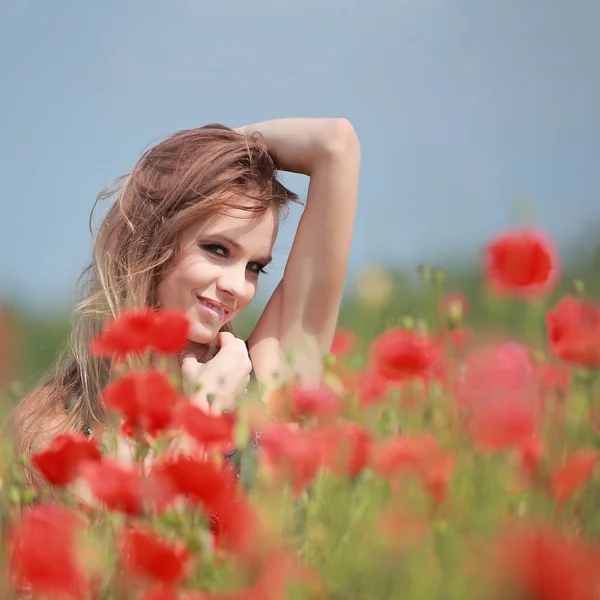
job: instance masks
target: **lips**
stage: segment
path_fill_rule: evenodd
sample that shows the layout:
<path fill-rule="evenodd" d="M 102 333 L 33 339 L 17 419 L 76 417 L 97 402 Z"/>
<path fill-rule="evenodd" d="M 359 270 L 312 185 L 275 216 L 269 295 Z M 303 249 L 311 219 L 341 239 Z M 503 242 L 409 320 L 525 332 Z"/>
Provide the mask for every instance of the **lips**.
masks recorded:
<path fill-rule="evenodd" d="M 233 309 L 230 307 L 218 302 L 208 298 L 197 296 L 199 303 L 212 313 L 216 319 L 222 321 L 226 320 L 228 316 Z"/>

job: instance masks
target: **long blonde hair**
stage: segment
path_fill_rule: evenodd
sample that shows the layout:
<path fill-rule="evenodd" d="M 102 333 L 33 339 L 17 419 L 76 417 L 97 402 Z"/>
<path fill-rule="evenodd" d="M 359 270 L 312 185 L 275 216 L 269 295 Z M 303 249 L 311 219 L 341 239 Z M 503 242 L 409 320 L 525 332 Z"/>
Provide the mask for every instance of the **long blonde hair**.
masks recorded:
<path fill-rule="evenodd" d="M 260 213 L 274 207 L 279 211 L 297 197 L 278 181 L 275 163 L 264 142 L 258 136 L 248 137 L 221 125 L 208 125 L 202 128 L 177 132 L 146 151 L 129 174 L 118 179 L 98 196 L 98 200 L 114 198 L 115 202 L 102 222 L 94 241 L 92 262 L 82 275 L 82 300 L 75 310 L 72 334 L 56 367 L 40 385 L 23 398 L 11 416 L 10 429 L 17 453 L 27 455 L 46 424 L 68 414 L 61 429 L 93 431 L 105 422 L 106 414 L 99 397 L 109 378 L 110 362 L 90 355 L 90 342 L 100 329 L 105 319 L 126 308 L 156 306 L 156 286 L 177 257 L 180 234 L 188 225 L 234 208 Z"/>

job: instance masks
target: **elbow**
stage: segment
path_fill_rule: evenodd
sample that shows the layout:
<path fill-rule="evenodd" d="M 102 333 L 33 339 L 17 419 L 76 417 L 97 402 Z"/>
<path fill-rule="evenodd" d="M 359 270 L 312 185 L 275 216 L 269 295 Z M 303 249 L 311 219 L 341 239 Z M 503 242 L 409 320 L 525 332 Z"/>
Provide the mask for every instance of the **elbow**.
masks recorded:
<path fill-rule="evenodd" d="M 331 156 L 348 155 L 360 157 L 360 145 L 358 136 L 354 127 L 348 119 L 344 118 L 334 118 L 328 120 L 325 135 L 323 141 L 323 146 L 322 150 L 325 155 Z"/>

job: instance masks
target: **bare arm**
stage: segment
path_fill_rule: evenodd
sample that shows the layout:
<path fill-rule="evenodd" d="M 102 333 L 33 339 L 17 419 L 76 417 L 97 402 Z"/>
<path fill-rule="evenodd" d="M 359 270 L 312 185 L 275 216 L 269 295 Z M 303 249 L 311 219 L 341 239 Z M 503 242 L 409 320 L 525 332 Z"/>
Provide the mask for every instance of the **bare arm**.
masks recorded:
<path fill-rule="evenodd" d="M 321 375 L 323 358 L 329 350 L 336 324 L 346 273 L 357 201 L 360 161 L 360 148 L 357 136 L 351 124 L 346 119 L 282 119 L 257 124 L 238 130 L 248 134 L 259 132 L 272 152 L 280 169 L 310 176 L 307 201 L 281 281 L 270 300 L 249 340 L 250 355 L 258 380 L 269 388 L 279 384 L 281 379 L 296 375 L 305 383 L 318 381 Z"/>

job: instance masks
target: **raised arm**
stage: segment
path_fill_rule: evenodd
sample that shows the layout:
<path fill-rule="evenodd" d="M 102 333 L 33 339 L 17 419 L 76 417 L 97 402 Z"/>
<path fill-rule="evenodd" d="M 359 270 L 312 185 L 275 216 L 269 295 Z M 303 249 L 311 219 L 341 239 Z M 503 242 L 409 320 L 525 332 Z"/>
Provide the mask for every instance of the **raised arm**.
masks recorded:
<path fill-rule="evenodd" d="M 357 202 L 360 161 L 360 145 L 353 127 L 346 119 L 280 119 L 256 124 L 237 130 L 247 134 L 259 133 L 269 147 L 280 169 L 307 175 L 310 179 L 307 201 L 281 281 L 269 301 L 249 340 L 250 355 L 258 380 L 269 388 L 279 385 L 283 377 L 298 376 L 303 383 L 315 383 L 320 379 L 323 358 L 329 350 L 336 324 L 346 273 Z"/>

